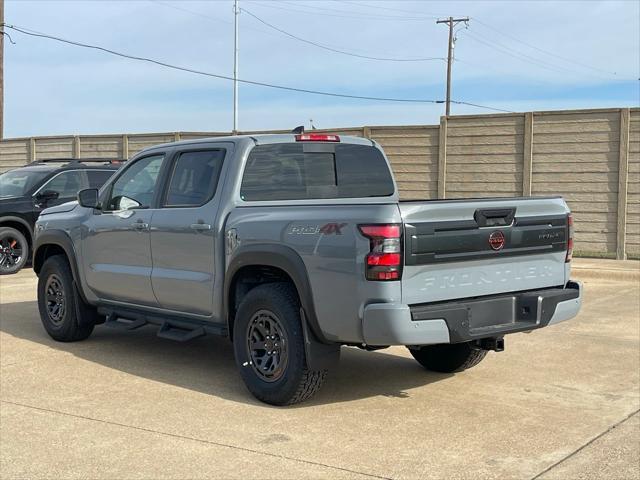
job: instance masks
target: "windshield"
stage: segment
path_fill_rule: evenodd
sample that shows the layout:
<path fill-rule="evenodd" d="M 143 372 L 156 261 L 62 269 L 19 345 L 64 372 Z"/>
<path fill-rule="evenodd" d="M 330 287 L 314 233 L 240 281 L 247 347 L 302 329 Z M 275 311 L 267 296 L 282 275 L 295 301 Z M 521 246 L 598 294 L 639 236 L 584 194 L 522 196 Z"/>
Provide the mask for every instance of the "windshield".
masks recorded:
<path fill-rule="evenodd" d="M 19 169 L 6 172 L 0 175 L 0 198 L 5 197 L 15 197 L 25 195 L 30 189 L 47 176 L 51 172 L 47 171 L 40 171 L 24 169 Z"/>

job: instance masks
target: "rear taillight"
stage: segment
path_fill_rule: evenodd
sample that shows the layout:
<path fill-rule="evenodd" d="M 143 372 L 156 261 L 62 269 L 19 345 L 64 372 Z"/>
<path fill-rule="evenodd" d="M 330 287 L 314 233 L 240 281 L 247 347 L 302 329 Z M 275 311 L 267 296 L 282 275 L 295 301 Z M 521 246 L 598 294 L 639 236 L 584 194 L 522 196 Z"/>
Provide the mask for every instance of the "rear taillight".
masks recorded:
<path fill-rule="evenodd" d="M 567 216 L 567 230 L 568 228 L 567 236 L 568 240 L 567 241 L 567 247 L 566 262 L 571 262 L 572 258 L 574 243 L 574 234 L 573 217 L 570 212 Z"/>
<path fill-rule="evenodd" d="M 322 134 L 316 134 L 312 133 L 306 134 L 299 134 L 295 136 L 295 141 L 307 141 L 330 142 L 340 142 L 340 138 L 338 135 Z"/>
<path fill-rule="evenodd" d="M 402 273 L 402 263 L 403 265 L 401 239 L 402 227 L 398 224 L 385 224 L 383 225 L 359 225 L 359 229 L 363 236 L 367 237 L 370 241 L 370 252 L 366 255 L 365 260 L 366 278 L 369 280 L 381 281 L 400 280 Z"/>

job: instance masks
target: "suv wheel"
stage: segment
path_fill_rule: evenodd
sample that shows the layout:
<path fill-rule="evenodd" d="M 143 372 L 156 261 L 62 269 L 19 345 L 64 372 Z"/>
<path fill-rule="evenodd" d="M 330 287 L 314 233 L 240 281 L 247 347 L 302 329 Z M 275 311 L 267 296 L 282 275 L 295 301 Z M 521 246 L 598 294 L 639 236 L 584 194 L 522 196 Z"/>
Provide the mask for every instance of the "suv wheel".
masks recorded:
<path fill-rule="evenodd" d="M 27 261 L 29 254 L 29 248 L 28 243 L 24 235 L 19 231 L 13 228 L 3 226 L 0 230 L 0 275 L 14 274 L 24 267 Z"/>
<path fill-rule="evenodd" d="M 447 373 L 460 372 L 476 365 L 486 356 L 487 351 L 477 348 L 470 342 L 465 343 L 451 344 L 443 344 L 423 346 L 419 349 L 411 348 L 409 350 L 413 357 L 424 367 L 429 370 L 438 372 Z"/>
<path fill-rule="evenodd" d="M 295 289 L 288 283 L 272 283 L 255 287 L 243 299 L 238 309 L 234 326 L 234 349 L 236 361 L 243 380 L 250 391 L 258 400 L 274 405 L 288 405 L 301 402 L 313 396 L 322 385 L 326 377 L 327 370 L 312 371 L 307 368 L 303 332 L 301 324 L 299 300 Z"/>
<path fill-rule="evenodd" d="M 92 333 L 95 323 L 96 314 L 94 309 L 83 302 L 76 288 L 69 265 L 65 257 L 60 255 L 56 255 L 48 258 L 45 262 L 39 274 L 38 285 L 38 306 L 43 325 L 48 334 L 55 340 L 65 342 L 84 340 Z"/>

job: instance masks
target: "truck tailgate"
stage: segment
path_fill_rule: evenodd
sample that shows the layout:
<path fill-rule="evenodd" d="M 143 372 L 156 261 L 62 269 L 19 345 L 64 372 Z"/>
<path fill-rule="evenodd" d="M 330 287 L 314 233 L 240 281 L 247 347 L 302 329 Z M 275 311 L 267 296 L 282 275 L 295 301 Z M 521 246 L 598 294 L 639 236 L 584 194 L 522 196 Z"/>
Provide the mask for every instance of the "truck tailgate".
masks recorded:
<path fill-rule="evenodd" d="M 409 305 L 466 298 L 565 285 L 567 281 L 565 263 L 568 236 L 567 205 L 561 197 L 547 198 L 530 197 L 488 199 L 419 201 L 400 202 L 400 211 L 404 224 L 404 268 L 402 276 L 402 302 Z"/>

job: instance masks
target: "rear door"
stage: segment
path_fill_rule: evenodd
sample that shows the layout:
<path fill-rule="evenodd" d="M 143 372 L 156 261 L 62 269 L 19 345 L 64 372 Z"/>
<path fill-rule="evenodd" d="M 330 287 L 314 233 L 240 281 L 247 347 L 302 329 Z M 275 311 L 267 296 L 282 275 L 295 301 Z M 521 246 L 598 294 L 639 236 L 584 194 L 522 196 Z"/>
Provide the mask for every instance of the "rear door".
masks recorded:
<path fill-rule="evenodd" d="M 216 234 L 215 223 L 218 212 L 220 189 L 218 185 L 224 159 L 233 144 L 227 143 L 206 148 L 202 147 L 178 150 L 169 166 L 168 173 L 160 208 L 154 213 L 151 230 L 151 248 L 153 255 L 152 286 L 159 304 L 163 308 L 182 312 L 210 316 L 213 311 L 213 294 L 216 265 Z"/>
<path fill-rule="evenodd" d="M 402 295 L 404 303 L 413 304 L 457 299 L 565 285 L 565 263 L 568 233 L 566 203 L 560 198 L 519 198 L 515 199 L 502 199 L 401 202 L 400 208 L 405 228 L 405 264 L 402 279 Z"/>

